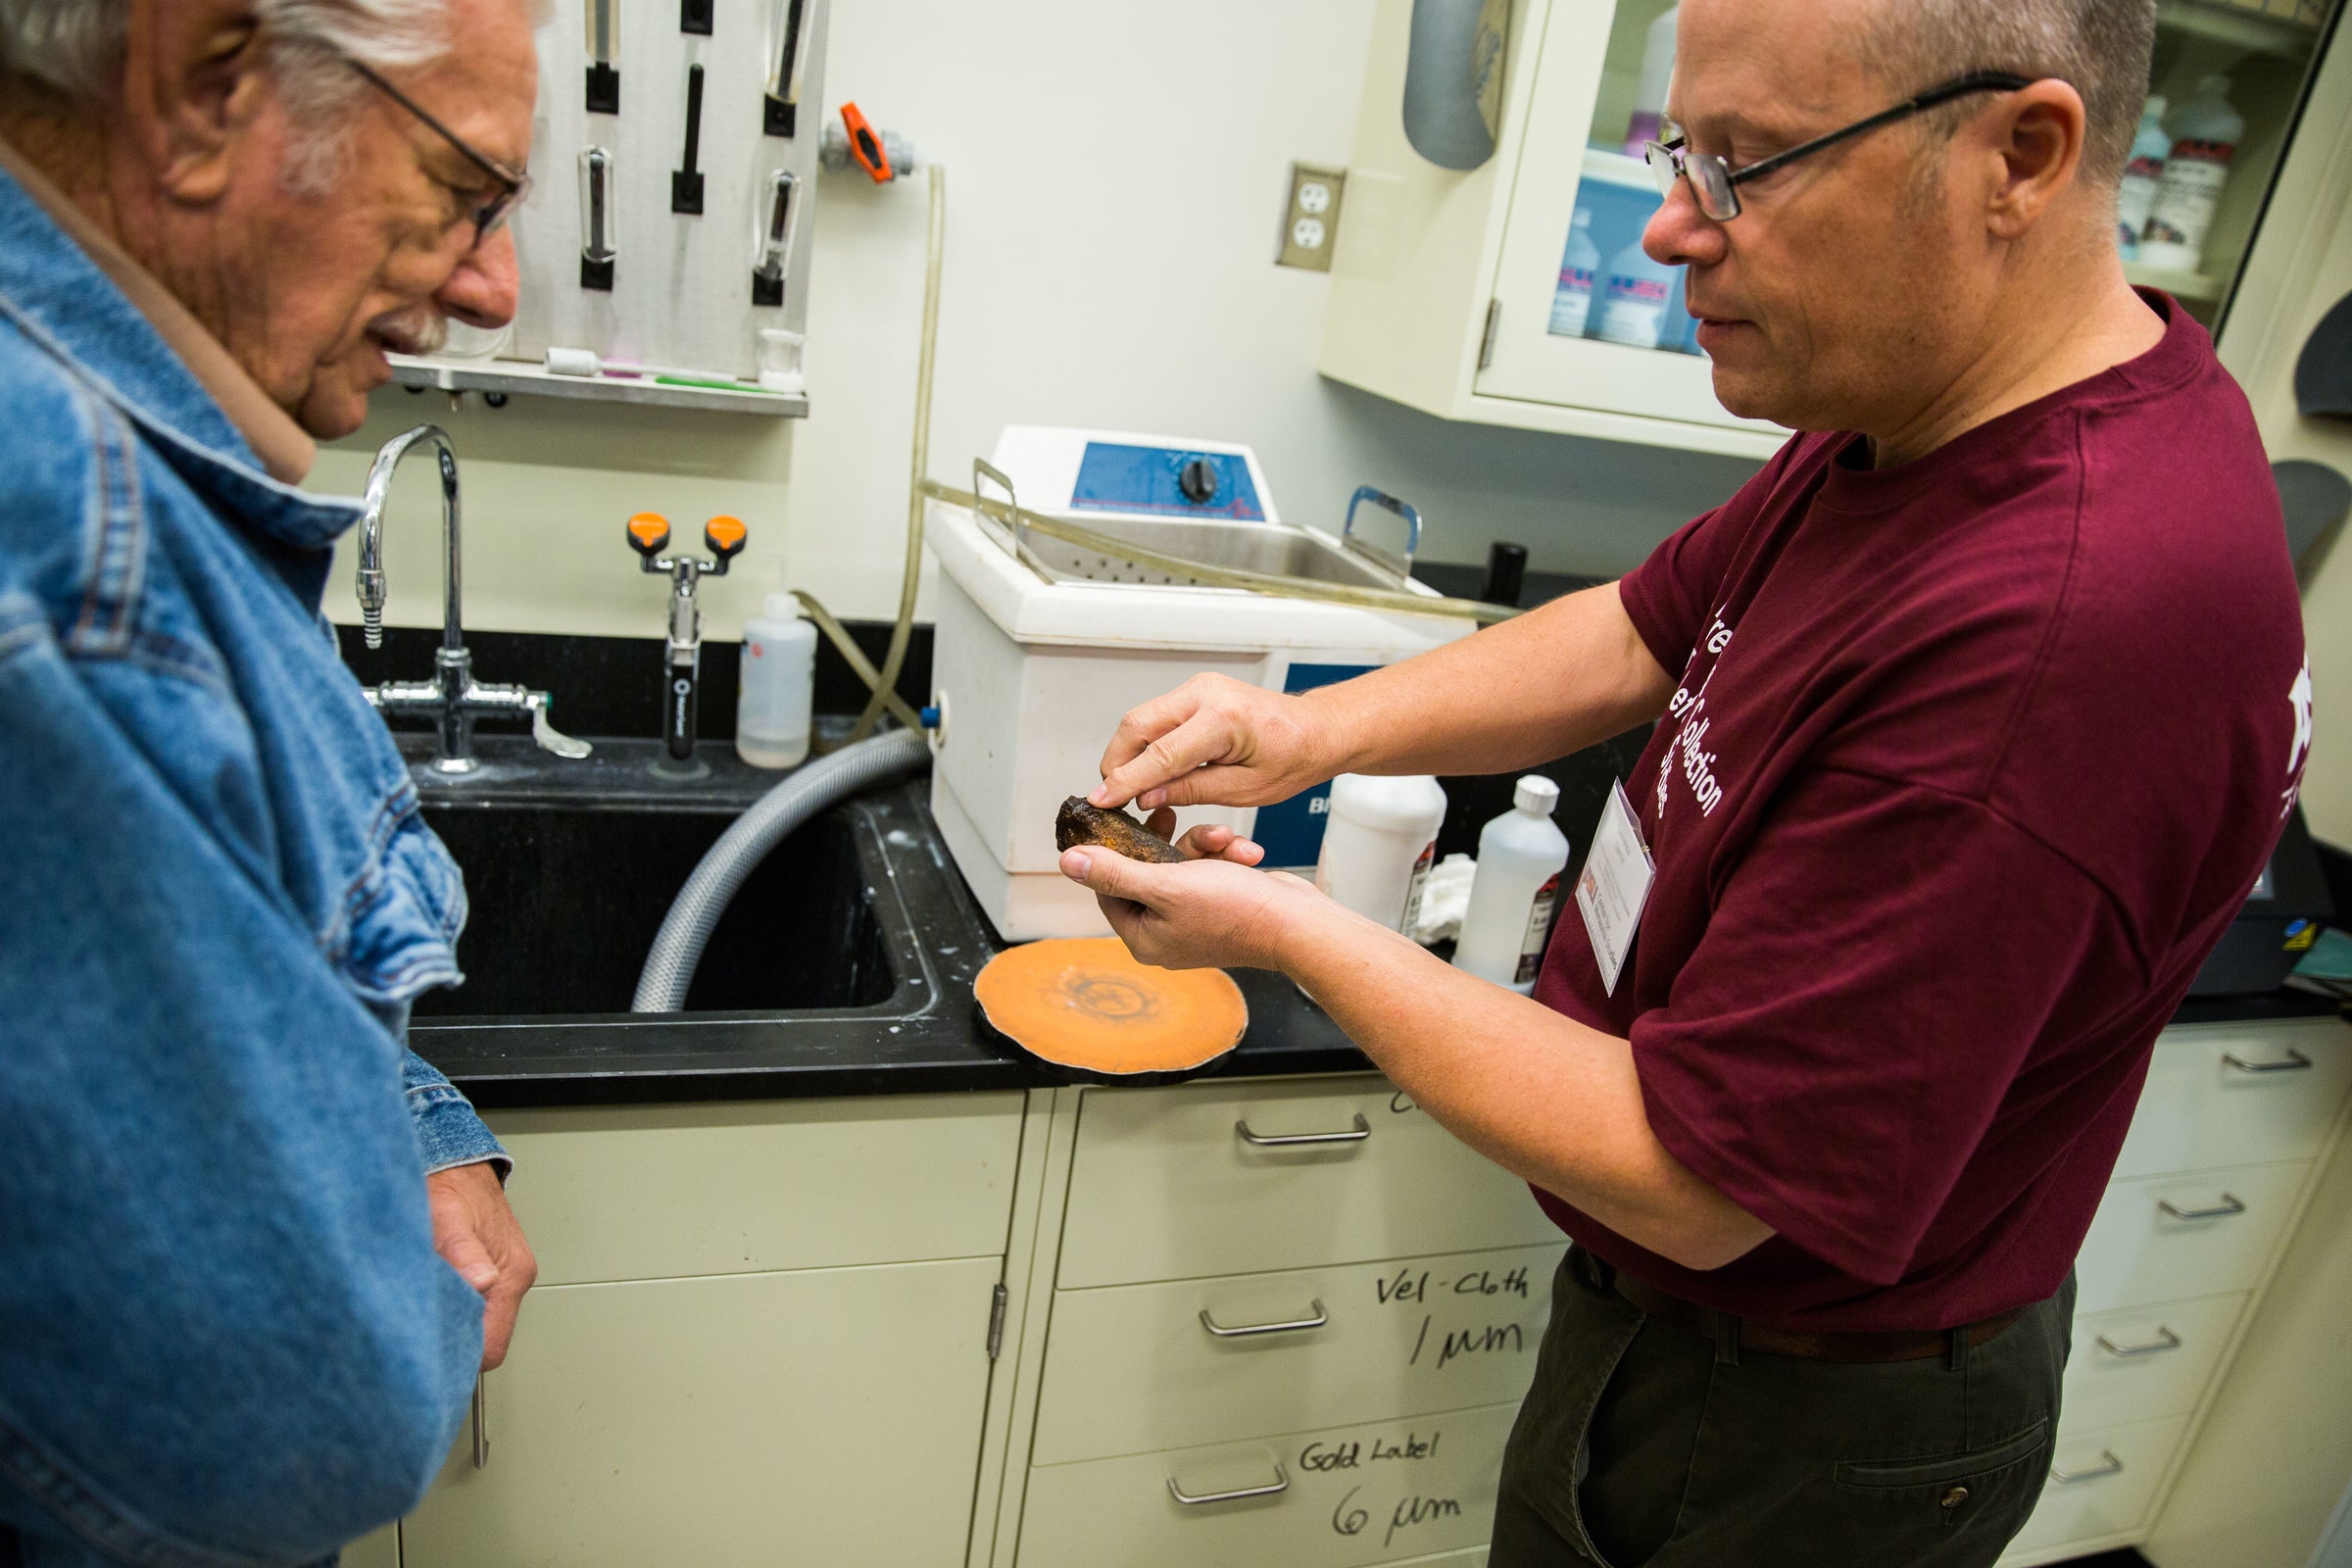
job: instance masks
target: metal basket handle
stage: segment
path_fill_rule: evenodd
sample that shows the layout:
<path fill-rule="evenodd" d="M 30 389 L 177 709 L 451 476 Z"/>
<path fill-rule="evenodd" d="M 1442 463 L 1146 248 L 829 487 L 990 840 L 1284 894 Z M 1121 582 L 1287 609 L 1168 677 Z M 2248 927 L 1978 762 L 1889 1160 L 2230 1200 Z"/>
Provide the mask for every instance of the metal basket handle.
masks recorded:
<path fill-rule="evenodd" d="M 1355 489 L 1348 505 L 1343 531 L 1343 544 L 1401 577 L 1409 576 L 1421 534 L 1421 518 L 1416 507 L 1366 484 Z M 1358 509 L 1366 502 L 1396 514 L 1405 522 L 1407 529 L 1405 546 L 1401 556 L 1356 536 L 1354 528 Z"/>

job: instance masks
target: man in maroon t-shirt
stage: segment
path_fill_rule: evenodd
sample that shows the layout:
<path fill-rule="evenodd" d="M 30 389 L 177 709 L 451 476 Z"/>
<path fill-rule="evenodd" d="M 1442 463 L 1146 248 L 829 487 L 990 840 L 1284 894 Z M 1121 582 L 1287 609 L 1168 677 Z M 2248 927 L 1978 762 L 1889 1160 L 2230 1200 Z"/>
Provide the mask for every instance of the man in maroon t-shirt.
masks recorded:
<path fill-rule="evenodd" d="M 1655 863 L 1630 946 L 1561 919 L 1533 1001 L 1468 976 L 1290 880 L 1247 872 L 1255 848 L 1218 829 L 1188 836 L 1195 863 L 1160 868 L 1078 849 L 1063 859 L 1147 961 L 1277 967 L 1295 977 L 1425 1111 L 1529 1182 L 1575 1244 L 1498 1487 L 1494 1565 L 1990 1564 L 2031 1511 L 2046 1470 L 2068 1340 L 2072 1264 L 2130 1121 L 2154 1039 L 2250 890 L 2293 800 L 2310 727 L 2299 612 L 2277 502 L 2250 413 L 2199 326 L 2167 298 L 2129 287 L 2113 248 L 2116 186 L 2148 77 L 2152 0 L 1685 1 L 1670 117 L 1684 134 L 1649 155 L 1669 193 L 1645 246 L 1680 266 L 1725 406 L 1804 430 L 1727 504 L 1677 533 L 1634 574 L 1358 681 L 1289 697 L 1205 675 L 1129 714 L 1108 749 L 1097 805 L 1267 804 L 1339 772 L 1499 772 L 1660 721 L 1627 788 L 1626 833 Z"/>

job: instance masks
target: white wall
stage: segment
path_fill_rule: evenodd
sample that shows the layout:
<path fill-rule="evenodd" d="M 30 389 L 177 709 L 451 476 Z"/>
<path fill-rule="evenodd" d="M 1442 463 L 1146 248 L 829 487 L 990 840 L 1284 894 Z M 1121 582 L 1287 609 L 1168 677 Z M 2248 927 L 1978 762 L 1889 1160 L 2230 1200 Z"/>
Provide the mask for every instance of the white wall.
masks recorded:
<path fill-rule="evenodd" d="M 1008 422 L 1078 424 L 1242 440 L 1256 446 L 1286 516 L 1334 526 L 1351 489 L 1372 482 L 1422 507 L 1430 557 L 1474 563 L 1495 537 L 1526 543 L 1539 567 L 1610 574 L 1628 568 L 1675 525 L 1726 497 L 1753 468 L 1744 462 L 1443 422 L 1315 375 L 1327 279 L 1271 264 L 1289 162 L 1348 162 L 1373 18 L 1361 0 L 1206 1 L 1181 7 L 956 0 L 834 0 L 827 107 L 849 98 L 948 167 L 950 228 L 930 472 L 955 479 Z M 847 616 L 892 613 L 902 554 L 924 224 L 922 185 L 828 174 L 818 191 L 808 367 L 813 415 L 802 422 L 518 399 L 501 412 L 385 389 L 367 429 L 323 454 L 314 485 L 356 491 L 373 447 L 420 417 L 441 416 L 465 460 L 467 618 L 485 628 L 657 634 L 663 596 L 624 546 L 620 523 L 637 509 L 661 510 L 692 531 L 712 512 L 736 512 L 752 526 L 754 553 L 781 550 L 789 574 Z M 406 480 L 387 547 L 395 623 L 437 623 L 437 565 L 426 479 Z M 759 568 L 710 587 L 709 632 L 725 637 L 770 578 Z M 351 617 L 346 560 L 329 611 Z"/>

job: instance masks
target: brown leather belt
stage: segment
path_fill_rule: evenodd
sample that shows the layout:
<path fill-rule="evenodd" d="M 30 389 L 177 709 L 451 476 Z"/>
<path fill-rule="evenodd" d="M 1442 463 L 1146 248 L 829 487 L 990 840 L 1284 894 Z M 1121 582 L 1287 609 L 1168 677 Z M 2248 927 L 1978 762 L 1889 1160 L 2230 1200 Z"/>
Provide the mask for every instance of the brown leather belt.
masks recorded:
<path fill-rule="evenodd" d="M 1951 1354 L 1958 1340 L 1971 1348 L 1990 1341 L 2018 1321 L 2029 1308 L 2021 1307 L 1949 1330 L 1863 1332 L 1802 1332 L 1778 1329 L 1746 1321 L 1686 1300 L 1617 1272 L 1609 1288 L 1647 1315 L 1719 1344 L 1734 1335 L 1738 1348 L 1811 1360 L 1855 1363 L 1898 1362 Z"/>

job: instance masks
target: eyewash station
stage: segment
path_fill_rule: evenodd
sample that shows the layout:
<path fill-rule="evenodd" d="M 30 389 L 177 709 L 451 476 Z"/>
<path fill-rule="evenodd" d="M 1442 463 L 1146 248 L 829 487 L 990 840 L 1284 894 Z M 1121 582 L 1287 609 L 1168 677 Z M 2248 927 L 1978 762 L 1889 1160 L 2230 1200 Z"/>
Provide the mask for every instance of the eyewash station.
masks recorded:
<path fill-rule="evenodd" d="M 1436 1126 L 1287 978 L 1138 966 L 1056 860 L 1122 713 L 1204 671 L 1294 694 L 1400 662 L 1622 571 L 1750 475 L 1786 434 L 1721 408 L 1696 346 L 1638 315 L 1681 278 L 1604 275 L 1656 204 L 1622 137 L 1642 112 L 1658 2 L 1489 4 L 1496 91 L 1432 92 L 1429 75 L 1477 37 L 1428 33 L 1412 0 L 1248 20 L 1176 40 L 1133 18 L 858 0 L 560 0 L 542 29 L 532 194 L 513 220 L 522 302 L 513 325 L 396 360 L 364 432 L 325 454 L 314 484 L 367 497 L 327 598 L 347 662 L 401 741 L 427 820 L 466 871 L 465 984 L 416 1003 L 412 1044 L 470 1096 L 516 1161 L 508 1194 L 541 1264 L 519 1333 L 420 1506 L 344 1556 L 364 1568 L 769 1561 L 1014 1568 L 1483 1563 L 1501 1449 L 1533 1369 L 1563 1237 L 1522 1185 Z M 2084 1301 L 2131 1366 L 2080 1396 L 2068 1486 L 2004 1562 L 2018 1567 L 2148 1541 L 2206 1416 L 2317 1180 L 2352 1072 L 2329 1016 L 2219 1013 L 2167 1034 L 2149 1095 L 2177 1117 L 2222 1053 L 2304 1063 L 2199 1123 L 2228 1192 L 2154 1156 L 2118 1174 L 2129 1199 L 2256 1209 L 2240 1240 L 2155 1253 L 2119 1217 L 2083 1260 Z M 1527 992 L 1638 733 L 1516 776 L 1340 780 L 1261 808 L 1184 809 L 1176 826 L 1228 825 L 1334 897 L 1495 984 Z M 2284 219 L 2231 185 L 2197 273 L 2216 293 Z M 2304 35 L 2238 6 L 2271 70 Z M 2297 859 L 2261 912 L 2298 919 L 2310 892 Z"/>

